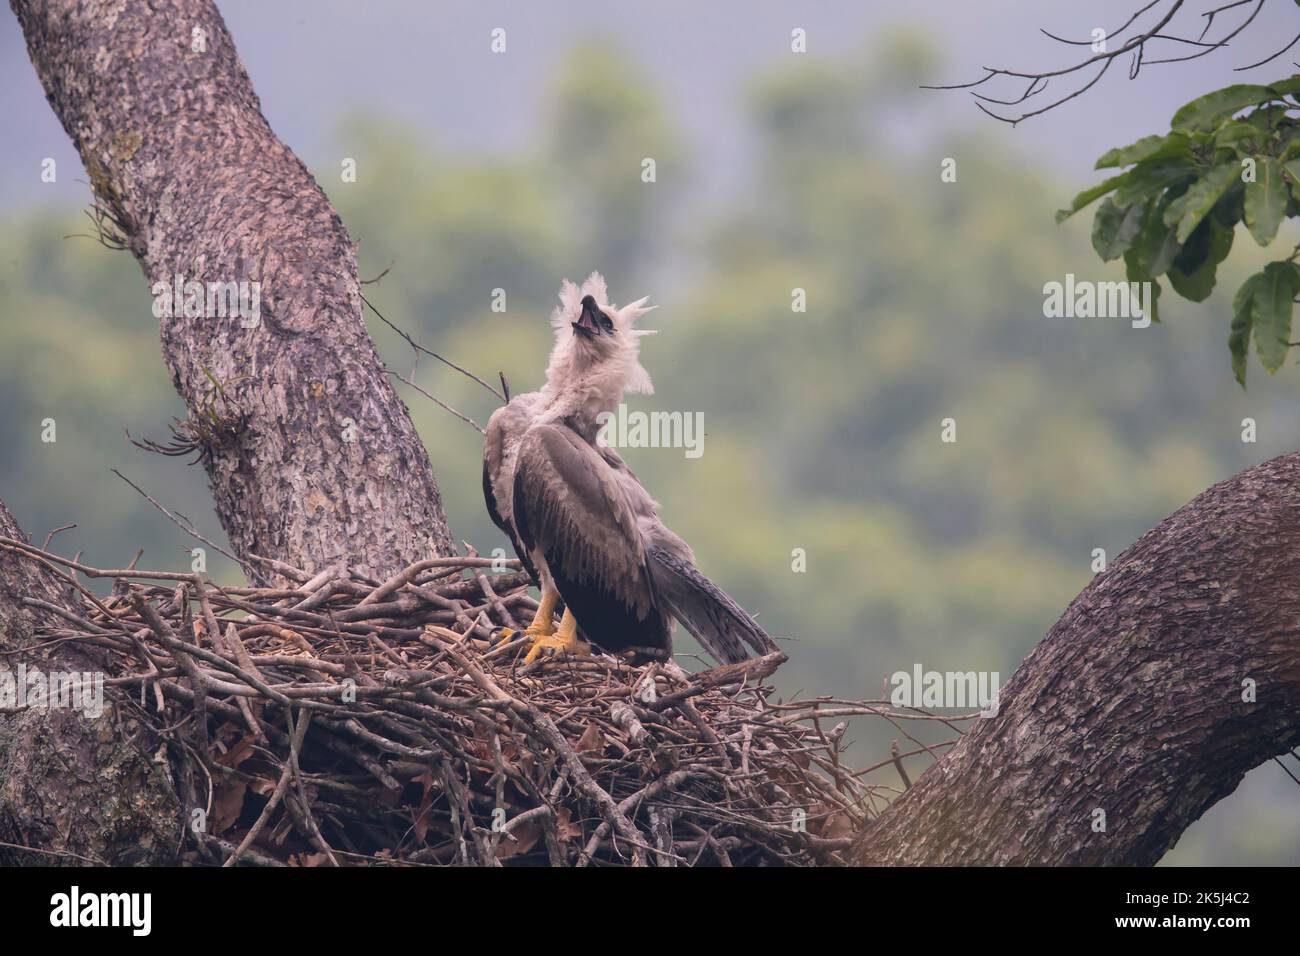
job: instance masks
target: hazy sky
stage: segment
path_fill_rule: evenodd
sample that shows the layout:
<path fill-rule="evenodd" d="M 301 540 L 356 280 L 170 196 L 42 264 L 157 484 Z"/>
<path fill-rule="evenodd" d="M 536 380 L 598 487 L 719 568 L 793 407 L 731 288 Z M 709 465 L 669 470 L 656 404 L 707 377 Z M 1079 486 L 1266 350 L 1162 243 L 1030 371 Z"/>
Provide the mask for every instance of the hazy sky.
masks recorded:
<path fill-rule="evenodd" d="M 666 0 L 648 3 L 571 0 L 567 2 L 377 0 L 364 4 L 334 0 L 220 0 L 221 8 L 272 126 L 309 163 L 336 159 L 325 152 L 338 115 L 353 107 L 394 114 L 453 149 L 492 153 L 530 142 L 545 113 L 540 107 L 556 62 L 576 45 L 597 42 L 615 45 L 659 89 L 699 160 L 699 187 L 713 194 L 737 182 L 745 167 L 744 85 L 755 72 L 790 59 L 790 30 L 807 30 L 808 55 L 870 53 L 873 39 L 899 24 L 930 35 L 945 59 L 934 82 L 971 80 L 985 64 L 1024 69 L 1058 68 L 1089 52 L 1086 47 L 1066 48 L 1040 34 L 1040 26 L 1071 38 L 1087 38 L 1094 26 L 1113 31 L 1142 3 L 1095 0 L 1087 4 L 1015 0 L 976 3 L 965 0 L 844 2 L 840 0 L 713 2 Z M 1133 83 L 1127 80 L 1127 63 L 1118 63 L 1090 93 L 1053 113 L 1013 129 L 984 118 L 964 93 L 926 93 L 910 114 L 918 125 L 977 123 L 1081 181 L 1103 150 L 1162 128 L 1178 104 L 1229 82 L 1272 80 L 1293 70 L 1300 46 L 1265 67 L 1237 74 L 1232 68 L 1262 59 L 1296 34 L 1300 13 L 1290 0 L 1268 0 L 1256 21 L 1233 46 L 1191 63 L 1149 66 Z M 4 134 L 0 152 L 0 210 L 53 198 L 84 203 L 89 190 L 66 175 L 56 185 L 39 182 L 40 161 L 46 155 L 79 170 L 78 160 L 43 97 L 13 14 L 0 9 L 0 100 Z M 1172 25 L 1183 36 L 1200 34 L 1200 11 L 1218 4 L 1201 0 L 1180 11 Z M 495 26 L 507 29 L 508 53 L 491 54 L 488 35 Z M 1193 48 L 1167 42 L 1157 55 L 1177 55 Z M 1226 28 L 1249 9 L 1243 7 L 1220 16 Z"/>

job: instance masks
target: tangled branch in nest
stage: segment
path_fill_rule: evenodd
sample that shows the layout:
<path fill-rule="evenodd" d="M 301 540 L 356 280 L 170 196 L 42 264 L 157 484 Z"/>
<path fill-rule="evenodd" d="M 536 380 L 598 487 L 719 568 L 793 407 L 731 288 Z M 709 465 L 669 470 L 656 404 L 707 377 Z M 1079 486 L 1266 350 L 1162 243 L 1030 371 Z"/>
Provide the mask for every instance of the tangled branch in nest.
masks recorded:
<path fill-rule="evenodd" d="M 20 541 L 0 537 L 0 548 L 39 563 L 57 575 L 81 603 L 62 608 L 30 597 L 24 601 L 64 626 L 39 630 L 42 641 L 76 641 L 99 659 L 123 706 L 141 710 L 167 742 L 185 805 L 203 809 L 201 827 L 187 814 L 185 859 L 191 863 L 323 865 L 363 864 L 741 865 L 842 863 L 853 836 L 884 806 L 893 790 L 863 779 L 893 759 L 856 773 L 842 764 L 843 721 L 854 716 L 952 721 L 888 710 L 883 701 L 775 700 L 766 680 L 786 658 L 781 653 L 689 674 L 672 662 L 634 666 L 607 656 L 522 664 L 523 637 L 493 646 L 493 630 L 535 610 L 522 572 L 489 573 L 495 561 L 474 556 L 421 561 L 385 582 L 369 580 L 338 566 L 312 576 L 277 562 L 285 587 L 222 587 L 191 574 L 93 568 Z M 77 576 L 113 579 L 113 595 L 101 600 Z"/>

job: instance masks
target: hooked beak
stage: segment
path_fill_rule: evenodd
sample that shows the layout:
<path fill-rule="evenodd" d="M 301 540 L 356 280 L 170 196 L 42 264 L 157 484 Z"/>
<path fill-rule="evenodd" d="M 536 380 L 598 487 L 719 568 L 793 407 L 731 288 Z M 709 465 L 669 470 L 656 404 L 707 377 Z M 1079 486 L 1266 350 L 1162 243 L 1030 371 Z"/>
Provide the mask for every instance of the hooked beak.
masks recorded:
<path fill-rule="evenodd" d="M 582 301 L 582 309 L 579 320 L 571 324 L 575 334 L 581 334 L 584 338 L 592 339 L 601 334 L 602 328 L 598 318 L 600 311 L 592 295 L 586 295 Z"/>

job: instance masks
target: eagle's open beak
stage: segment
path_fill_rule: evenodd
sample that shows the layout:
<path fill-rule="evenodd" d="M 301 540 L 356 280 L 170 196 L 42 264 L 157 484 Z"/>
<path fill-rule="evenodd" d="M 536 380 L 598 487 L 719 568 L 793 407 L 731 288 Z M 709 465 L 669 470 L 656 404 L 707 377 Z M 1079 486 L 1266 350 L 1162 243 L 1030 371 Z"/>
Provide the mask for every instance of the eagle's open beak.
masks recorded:
<path fill-rule="evenodd" d="M 582 310 L 579 320 L 571 324 L 575 334 L 580 334 L 589 339 L 601 334 L 601 326 L 598 320 L 599 309 L 593 297 L 589 295 L 582 300 Z"/>

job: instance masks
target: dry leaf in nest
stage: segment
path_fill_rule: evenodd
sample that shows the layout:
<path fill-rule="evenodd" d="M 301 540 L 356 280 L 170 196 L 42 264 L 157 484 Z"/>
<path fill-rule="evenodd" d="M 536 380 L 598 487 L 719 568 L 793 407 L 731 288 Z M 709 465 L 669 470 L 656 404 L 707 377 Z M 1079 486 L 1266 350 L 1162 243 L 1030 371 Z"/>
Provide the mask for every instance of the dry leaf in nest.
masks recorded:
<path fill-rule="evenodd" d="M 559 842 L 567 842 L 583 838 L 584 834 L 582 828 L 573 822 L 571 811 L 566 807 L 561 807 L 556 812 L 556 834 Z"/>
<path fill-rule="evenodd" d="M 254 754 L 256 745 L 255 739 L 232 724 L 226 724 L 221 730 L 228 728 L 234 733 L 238 733 L 239 737 L 234 744 L 229 746 L 213 760 L 216 764 L 232 769 L 237 769 Z M 232 738 L 228 735 L 223 734 L 218 737 L 218 743 L 225 743 Z"/>
<path fill-rule="evenodd" d="M 222 834 L 239 819 L 242 813 L 248 787 L 243 782 L 231 780 L 214 781 L 212 804 L 212 814 L 208 822 L 208 829 L 214 834 Z"/>
<path fill-rule="evenodd" d="M 245 782 L 236 780 L 226 775 L 214 776 L 213 806 L 212 813 L 207 826 L 213 834 L 222 834 L 241 817 L 249 786 Z M 255 741 L 244 733 L 229 749 L 214 758 L 214 763 L 232 769 L 237 769 L 255 754 Z M 264 792 L 260 786 L 256 790 L 266 797 L 275 789 L 273 782 Z"/>
<path fill-rule="evenodd" d="M 578 753 L 599 753 L 603 751 L 605 746 L 605 737 L 600 727 L 594 722 L 589 722 L 575 748 Z"/>
<path fill-rule="evenodd" d="M 512 829 L 499 843 L 495 852 L 495 859 L 502 861 L 526 854 L 536 846 L 544 832 L 542 826 L 530 822 L 526 822 L 521 825 Z"/>

